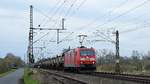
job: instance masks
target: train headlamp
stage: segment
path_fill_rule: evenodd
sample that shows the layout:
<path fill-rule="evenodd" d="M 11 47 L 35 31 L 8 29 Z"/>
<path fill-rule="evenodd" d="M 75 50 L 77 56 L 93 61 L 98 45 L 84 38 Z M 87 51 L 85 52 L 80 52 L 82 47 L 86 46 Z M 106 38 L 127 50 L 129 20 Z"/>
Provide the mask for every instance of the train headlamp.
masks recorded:
<path fill-rule="evenodd" d="M 90 61 L 95 61 L 95 58 L 90 58 Z"/>
<path fill-rule="evenodd" d="M 82 59 L 82 61 L 86 59 L 84 58 L 80 58 L 81 61 Z"/>

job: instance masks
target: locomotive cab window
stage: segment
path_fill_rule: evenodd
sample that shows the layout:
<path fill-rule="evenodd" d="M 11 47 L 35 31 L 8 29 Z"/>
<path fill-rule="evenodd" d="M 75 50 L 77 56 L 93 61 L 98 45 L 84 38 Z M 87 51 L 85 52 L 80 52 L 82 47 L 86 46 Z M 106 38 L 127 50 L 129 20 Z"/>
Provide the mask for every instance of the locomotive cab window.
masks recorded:
<path fill-rule="evenodd" d="M 81 56 L 94 56 L 95 54 L 94 50 L 81 50 L 80 53 Z"/>

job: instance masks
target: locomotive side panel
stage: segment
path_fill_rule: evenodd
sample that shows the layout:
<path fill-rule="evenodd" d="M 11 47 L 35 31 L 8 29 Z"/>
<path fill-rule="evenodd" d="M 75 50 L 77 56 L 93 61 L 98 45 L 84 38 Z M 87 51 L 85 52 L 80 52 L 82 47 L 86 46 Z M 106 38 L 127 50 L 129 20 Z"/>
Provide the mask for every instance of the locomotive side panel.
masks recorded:
<path fill-rule="evenodd" d="M 77 49 L 79 48 L 75 49 L 75 61 L 76 67 L 78 67 L 79 69 L 80 65 L 80 58 L 79 49 Z"/>
<path fill-rule="evenodd" d="M 75 55 L 74 50 L 69 50 L 71 51 L 66 52 L 64 58 L 64 67 L 71 67 L 69 68 L 73 67 L 77 67 L 75 65 L 76 60 L 75 59 Z"/>
<path fill-rule="evenodd" d="M 68 51 L 66 57 L 67 61 L 66 59 L 68 66 L 64 66 L 66 67 L 79 68 L 80 66 L 80 54 L 79 56 L 80 52 L 79 54 L 79 49 L 72 49 L 74 50 L 70 50 L 69 53 Z"/>

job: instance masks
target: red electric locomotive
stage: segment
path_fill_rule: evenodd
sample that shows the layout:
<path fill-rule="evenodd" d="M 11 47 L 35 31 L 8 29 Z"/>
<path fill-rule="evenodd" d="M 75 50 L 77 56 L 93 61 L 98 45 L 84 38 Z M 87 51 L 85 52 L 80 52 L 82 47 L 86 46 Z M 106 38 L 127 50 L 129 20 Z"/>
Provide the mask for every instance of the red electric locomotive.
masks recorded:
<path fill-rule="evenodd" d="M 96 60 L 95 49 L 94 48 L 90 48 L 80 47 L 82 48 L 77 48 L 69 50 L 68 51 L 64 53 L 64 68 L 67 69 L 71 69 L 86 70 L 95 70 L 96 68 Z"/>

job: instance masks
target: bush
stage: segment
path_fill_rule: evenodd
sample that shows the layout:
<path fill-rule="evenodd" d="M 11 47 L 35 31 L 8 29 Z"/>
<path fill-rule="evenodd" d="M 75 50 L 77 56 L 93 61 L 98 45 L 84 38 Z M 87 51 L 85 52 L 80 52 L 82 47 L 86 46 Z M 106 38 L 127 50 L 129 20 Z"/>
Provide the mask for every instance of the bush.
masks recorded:
<path fill-rule="evenodd" d="M 149 64 L 145 66 L 146 71 L 147 70 L 150 70 L 150 64 Z"/>
<path fill-rule="evenodd" d="M 8 53 L 4 59 L 0 58 L 0 73 L 3 73 L 8 71 L 12 69 L 12 68 L 16 68 L 24 64 L 23 63 L 23 62 L 20 57 L 18 57 L 10 53 Z"/>
<path fill-rule="evenodd" d="M 11 69 L 8 64 L 8 62 L 7 64 L 4 60 L 0 62 L 0 73 L 3 73 L 9 71 Z"/>

